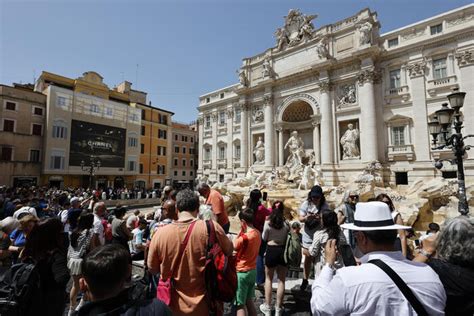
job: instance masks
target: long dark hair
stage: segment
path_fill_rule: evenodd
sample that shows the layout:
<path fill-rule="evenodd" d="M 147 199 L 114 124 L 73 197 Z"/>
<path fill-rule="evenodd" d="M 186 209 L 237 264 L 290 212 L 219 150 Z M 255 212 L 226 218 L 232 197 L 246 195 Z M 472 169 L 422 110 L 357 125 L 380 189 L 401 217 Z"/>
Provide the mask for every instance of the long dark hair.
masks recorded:
<path fill-rule="evenodd" d="M 270 215 L 269 216 L 269 225 L 273 228 L 277 229 L 278 230 L 282 228 L 283 228 L 285 219 L 284 216 L 284 206 L 282 201 L 277 201 L 273 203 L 272 207 L 272 211 Z"/>
<path fill-rule="evenodd" d="M 26 239 L 25 247 L 22 256 L 24 258 L 30 257 L 37 261 L 46 258 L 49 254 L 49 252 L 56 250 L 65 251 L 65 246 L 63 232 L 64 231 L 62 222 L 57 218 L 49 218 L 39 222 L 33 229 Z"/>
<path fill-rule="evenodd" d="M 260 199 L 262 198 L 262 194 L 260 190 L 259 189 L 255 189 L 250 192 L 249 198 L 247 201 L 247 207 L 253 210 L 254 214 L 256 214 L 258 210 L 258 208 L 261 204 L 261 203 Z"/>
<path fill-rule="evenodd" d="M 393 204 L 392 200 L 387 194 L 383 193 L 382 193 L 378 195 L 377 194 L 376 201 L 380 201 L 385 203 L 389 206 L 391 212 L 392 212 L 396 209 L 395 208 Z M 388 201 L 386 202 L 384 201 L 385 198 Z"/>
<path fill-rule="evenodd" d="M 78 223 L 76 229 L 72 232 L 71 237 L 71 246 L 73 247 L 77 247 L 77 242 L 80 235 L 84 230 L 88 230 L 93 227 L 94 216 L 93 214 L 88 212 L 87 210 L 83 210 L 78 219 Z"/>
<path fill-rule="evenodd" d="M 320 199 L 318 205 L 316 205 L 317 209 L 320 210 L 321 210 L 322 206 L 326 203 L 326 200 L 324 194 L 323 194 Z M 310 196 L 311 192 L 309 192 L 307 198 L 308 203 L 313 203 L 313 202 Z"/>
<path fill-rule="evenodd" d="M 334 239 L 338 241 L 341 229 L 337 223 L 337 216 L 335 212 L 330 210 L 326 210 L 322 212 L 322 219 L 323 227 L 326 231 L 328 234 L 328 239 Z"/>

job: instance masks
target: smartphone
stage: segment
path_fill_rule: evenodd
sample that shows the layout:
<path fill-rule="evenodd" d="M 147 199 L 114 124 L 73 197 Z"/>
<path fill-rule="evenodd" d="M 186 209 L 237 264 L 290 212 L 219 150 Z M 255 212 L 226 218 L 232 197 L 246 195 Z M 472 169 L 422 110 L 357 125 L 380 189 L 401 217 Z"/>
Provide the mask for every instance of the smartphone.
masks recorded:
<path fill-rule="evenodd" d="M 419 247 L 420 245 L 420 241 L 421 240 L 417 239 L 415 240 L 414 240 L 416 247 Z"/>
<path fill-rule="evenodd" d="M 263 201 L 267 201 L 267 197 L 268 193 L 267 192 L 263 192 L 262 199 Z"/>

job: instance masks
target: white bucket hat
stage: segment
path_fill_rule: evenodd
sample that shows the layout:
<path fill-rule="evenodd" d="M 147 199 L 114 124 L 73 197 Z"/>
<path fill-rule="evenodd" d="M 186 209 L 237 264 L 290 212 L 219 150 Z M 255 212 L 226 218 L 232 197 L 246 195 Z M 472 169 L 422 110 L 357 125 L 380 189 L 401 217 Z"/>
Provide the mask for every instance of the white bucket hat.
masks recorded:
<path fill-rule="evenodd" d="M 391 214 L 390 209 L 386 203 L 382 202 L 374 201 L 375 202 L 357 203 L 356 206 L 356 210 L 354 214 L 354 223 L 341 224 L 341 227 L 345 229 L 360 231 L 389 230 L 409 229 L 412 227 L 396 224 L 395 224 L 392 218 Z"/>

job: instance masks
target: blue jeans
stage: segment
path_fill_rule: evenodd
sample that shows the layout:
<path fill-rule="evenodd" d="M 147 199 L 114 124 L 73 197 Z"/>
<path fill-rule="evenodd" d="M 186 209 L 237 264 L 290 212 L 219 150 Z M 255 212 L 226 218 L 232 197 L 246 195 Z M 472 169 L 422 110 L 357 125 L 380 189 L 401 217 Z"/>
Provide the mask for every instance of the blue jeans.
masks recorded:
<path fill-rule="evenodd" d="M 265 281 L 265 273 L 264 256 L 266 249 L 266 241 L 262 240 L 257 258 L 257 274 L 256 283 L 259 284 L 263 284 Z"/>

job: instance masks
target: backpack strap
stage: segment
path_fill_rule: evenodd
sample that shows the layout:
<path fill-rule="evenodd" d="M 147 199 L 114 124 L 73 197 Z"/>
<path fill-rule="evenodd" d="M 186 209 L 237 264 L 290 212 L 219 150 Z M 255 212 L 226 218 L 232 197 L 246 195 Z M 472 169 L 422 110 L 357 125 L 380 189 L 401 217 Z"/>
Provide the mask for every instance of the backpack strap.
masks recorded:
<path fill-rule="evenodd" d="M 195 224 L 196 224 L 196 221 L 193 221 L 188 228 L 184 239 L 180 246 L 180 247 L 177 259 L 171 269 L 170 276 L 172 278 L 173 278 L 174 270 L 176 267 L 176 265 L 180 263 L 181 259 L 188 242 Z"/>
<path fill-rule="evenodd" d="M 214 224 L 212 220 L 205 220 L 208 234 L 208 242 L 207 251 L 209 252 L 212 248 L 213 246 L 216 242 L 215 229 Z"/>
<path fill-rule="evenodd" d="M 367 262 L 374 264 L 385 272 L 393 281 L 400 290 L 405 297 L 409 302 L 418 315 L 423 316 L 428 315 L 427 311 L 410 288 L 408 286 L 393 269 L 389 267 L 386 263 L 379 259 L 374 259 Z"/>

